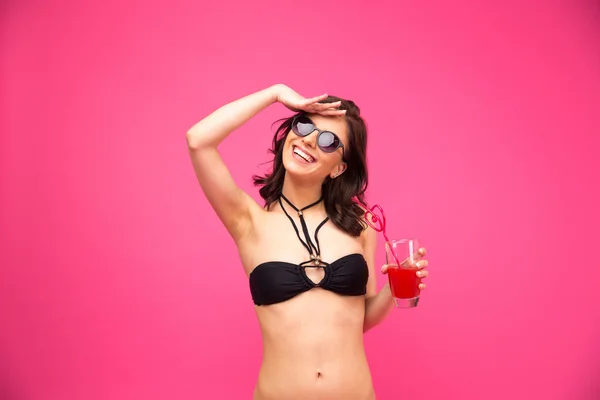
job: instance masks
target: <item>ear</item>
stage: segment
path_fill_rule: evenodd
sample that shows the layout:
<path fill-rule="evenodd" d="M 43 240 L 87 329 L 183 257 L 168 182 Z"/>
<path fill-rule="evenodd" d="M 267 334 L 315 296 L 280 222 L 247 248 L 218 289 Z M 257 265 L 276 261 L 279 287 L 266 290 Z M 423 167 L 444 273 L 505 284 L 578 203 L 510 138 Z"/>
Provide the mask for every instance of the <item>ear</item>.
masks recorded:
<path fill-rule="evenodd" d="M 333 179 L 334 179 L 340 175 L 346 170 L 347 166 L 347 164 L 343 162 L 342 162 L 336 166 L 330 174 L 330 178 Z"/>

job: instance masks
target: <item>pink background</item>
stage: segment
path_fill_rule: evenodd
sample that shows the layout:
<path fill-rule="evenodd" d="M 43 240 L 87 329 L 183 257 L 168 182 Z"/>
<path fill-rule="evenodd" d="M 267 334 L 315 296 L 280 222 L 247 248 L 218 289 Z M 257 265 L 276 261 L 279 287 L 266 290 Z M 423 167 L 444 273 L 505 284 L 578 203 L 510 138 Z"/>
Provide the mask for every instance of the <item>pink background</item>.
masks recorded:
<path fill-rule="evenodd" d="M 308 97 L 326 92 L 356 100 L 369 123 L 370 200 L 386 208 L 392 236 L 418 236 L 428 246 L 431 276 L 418 309 L 395 311 L 365 338 L 378 399 L 591 399 L 600 397 L 600 289 L 598 163 L 600 120 L 600 7 L 598 2 L 441 2 L 287 2 L 73 1 L 4 1 L 1 8 L 0 266 L 0 399 L 250 399 L 260 362 L 261 341 L 249 292 L 234 246 L 198 188 L 186 150 L 185 131 L 217 106 L 275 83 L 285 83 Z M 247 124 L 222 145 L 222 153 L 238 183 L 259 198 L 251 183 L 251 173 L 264 170 L 274 120 L 288 114 L 276 104 Z M 377 263 L 385 261 L 381 240 Z"/>

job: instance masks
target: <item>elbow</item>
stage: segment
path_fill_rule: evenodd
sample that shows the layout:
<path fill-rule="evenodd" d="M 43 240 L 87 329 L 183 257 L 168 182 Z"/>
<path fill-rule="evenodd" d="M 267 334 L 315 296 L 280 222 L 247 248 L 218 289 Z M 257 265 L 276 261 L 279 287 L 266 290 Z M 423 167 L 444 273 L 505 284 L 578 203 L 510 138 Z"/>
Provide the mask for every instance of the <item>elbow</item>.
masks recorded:
<path fill-rule="evenodd" d="M 373 325 L 372 322 L 372 317 L 371 319 L 368 313 L 365 313 L 365 316 L 363 320 L 363 333 L 365 333 L 371 329 Z"/>
<path fill-rule="evenodd" d="M 200 132 L 192 130 L 188 130 L 186 133 L 186 140 L 189 150 L 197 150 L 208 146 L 209 145 L 206 140 L 206 135 Z"/>

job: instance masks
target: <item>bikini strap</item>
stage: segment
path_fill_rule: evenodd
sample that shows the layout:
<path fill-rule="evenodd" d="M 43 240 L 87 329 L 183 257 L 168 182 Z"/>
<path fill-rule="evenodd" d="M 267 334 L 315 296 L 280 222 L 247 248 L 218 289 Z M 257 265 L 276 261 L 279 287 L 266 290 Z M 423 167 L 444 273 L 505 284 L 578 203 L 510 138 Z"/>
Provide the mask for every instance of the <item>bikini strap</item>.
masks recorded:
<path fill-rule="evenodd" d="M 303 215 L 303 211 L 320 203 L 323 199 L 323 197 L 311 204 L 300 209 L 299 209 L 293 204 L 282 194 L 278 200 L 282 209 L 292 224 L 299 240 L 309 253 L 311 260 L 305 262 L 300 265 L 312 262 L 316 264 L 317 263 L 328 265 L 320 259 L 320 245 L 318 239 L 318 233 L 321 228 L 329 219 L 329 217 L 327 217 L 320 223 L 315 231 L 315 238 L 316 246 L 312 241 Z M 281 200 L 282 198 L 297 212 L 306 241 L 302 239 L 299 231 L 294 221 L 283 206 Z"/>

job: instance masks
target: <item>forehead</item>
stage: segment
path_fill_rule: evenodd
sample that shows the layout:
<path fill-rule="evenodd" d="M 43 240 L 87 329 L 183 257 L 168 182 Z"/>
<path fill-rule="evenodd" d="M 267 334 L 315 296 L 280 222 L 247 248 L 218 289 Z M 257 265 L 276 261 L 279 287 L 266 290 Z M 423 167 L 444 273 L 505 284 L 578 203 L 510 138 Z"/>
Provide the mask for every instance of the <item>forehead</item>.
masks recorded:
<path fill-rule="evenodd" d="M 333 117 L 324 116 L 319 114 L 310 114 L 309 116 L 319 130 L 325 130 L 330 131 L 336 134 L 344 143 L 348 143 L 348 134 L 347 125 L 344 117 L 335 116 Z"/>

